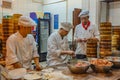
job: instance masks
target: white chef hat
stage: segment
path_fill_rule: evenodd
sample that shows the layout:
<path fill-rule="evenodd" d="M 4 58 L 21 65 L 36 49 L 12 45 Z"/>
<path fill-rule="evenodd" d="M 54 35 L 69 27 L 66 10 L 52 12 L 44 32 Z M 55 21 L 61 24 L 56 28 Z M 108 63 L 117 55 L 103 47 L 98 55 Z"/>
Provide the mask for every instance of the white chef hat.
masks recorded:
<path fill-rule="evenodd" d="M 18 25 L 26 27 L 29 27 L 36 26 L 36 24 L 30 17 L 22 16 L 19 18 Z"/>
<path fill-rule="evenodd" d="M 73 27 L 73 25 L 71 23 L 67 22 L 61 22 L 61 27 L 59 28 L 62 28 L 67 31 L 70 31 Z"/>
<path fill-rule="evenodd" d="M 89 16 L 89 11 L 87 10 L 82 10 L 82 11 L 79 15 L 79 17 L 84 17 Z"/>

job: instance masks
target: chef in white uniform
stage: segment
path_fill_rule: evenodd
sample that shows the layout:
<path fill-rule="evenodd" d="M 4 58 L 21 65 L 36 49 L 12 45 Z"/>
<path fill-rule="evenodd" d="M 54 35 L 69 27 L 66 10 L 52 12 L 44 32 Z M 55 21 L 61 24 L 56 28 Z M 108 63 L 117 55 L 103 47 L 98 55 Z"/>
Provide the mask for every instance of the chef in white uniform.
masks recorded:
<path fill-rule="evenodd" d="M 73 26 L 70 24 L 72 23 L 64 22 L 62 23 L 61 24 L 59 31 L 57 32 L 52 33 L 48 39 L 48 43 L 47 50 L 48 50 L 47 57 L 47 62 L 48 66 L 56 65 L 64 63 L 66 63 L 68 60 L 69 55 L 72 56 L 74 56 L 74 51 L 71 51 L 69 48 L 68 42 L 67 35 Z"/>
<path fill-rule="evenodd" d="M 89 11 L 84 10 L 79 14 L 80 20 L 81 18 L 81 23 L 80 24 L 76 26 L 74 37 L 76 42 L 77 42 L 77 48 L 75 52 L 76 55 L 79 55 L 79 58 L 82 59 L 86 58 L 86 47 L 87 49 L 86 44 L 87 40 L 90 39 L 97 40 L 98 42 L 99 38 L 99 32 L 97 26 L 96 26 L 89 21 Z"/>
<path fill-rule="evenodd" d="M 6 67 L 9 71 L 10 70 L 21 68 L 26 68 L 27 70 L 31 70 L 32 61 L 33 59 L 36 65 L 36 70 L 41 70 L 41 67 L 39 63 L 39 56 L 37 50 L 36 43 L 33 36 L 29 33 L 31 33 L 31 27 L 36 26 L 35 22 L 30 18 L 25 16 L 21 16 L 19 19 L 18 23 L 19 27 L 19 31 L 11 35 L 8 39 L 6 43 L 7 52 L 6 55 Z"/>

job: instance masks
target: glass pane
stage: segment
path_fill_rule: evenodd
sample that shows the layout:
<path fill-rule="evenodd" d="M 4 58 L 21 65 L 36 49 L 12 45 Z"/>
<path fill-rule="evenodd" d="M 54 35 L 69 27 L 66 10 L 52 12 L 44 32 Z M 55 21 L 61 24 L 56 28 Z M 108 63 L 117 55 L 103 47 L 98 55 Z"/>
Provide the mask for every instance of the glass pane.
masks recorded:
<path fill-rule="evenodd" d="M 49 31 L 49 23 L 46 21 L 41 21 L 40 25 L 41 23 L 41 28 L 40 26 L 41 30 L 41 35 L 40 33 L 41 41 L 41 45 L 40 43 L 41 47 L 41 53 L 46 52 L 47 52 L 47 42 Z"/>

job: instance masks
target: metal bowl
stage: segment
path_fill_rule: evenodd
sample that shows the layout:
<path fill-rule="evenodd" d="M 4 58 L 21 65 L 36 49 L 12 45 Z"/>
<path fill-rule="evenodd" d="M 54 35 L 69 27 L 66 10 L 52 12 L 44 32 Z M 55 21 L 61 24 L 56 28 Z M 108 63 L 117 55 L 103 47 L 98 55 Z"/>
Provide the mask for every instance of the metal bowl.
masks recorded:
<path fill-rule="evenodd" d="M 120 57 L 110 56 L 105 58 L 113 63 L 113 68 L 120 68 Z"/>
<path fill-rule="evenodd" d="M 112 66 L 113 65 L 107 66 L 100 66 L 91 64 L 91 67 L 94 72 L 99 73 L 105 73 L 109 72 Z"/>
<path fill-rule="evenodd" d="M 95 63 L 93 63 L 91 62 L 92 60 L 95 61 L 99 59 L 95 58 L 95 59 L 93 59 L 90 61 L 91 63 L 91 67 L 94 72 L 99 73 L 104 73 L 109 72 L 111 68 L 113 65 L 113 63 L 108 60 L 106 59 L 101 59 L 101 61 L 100 63 L 98 60 L 97 64 Z M 111 65 L 101 65 L 101 63 L 105 61 L 102 61 L 102 60 L 106 60 L 111 63 L 109 64 Z M 98 62 L 99 62 L 100 65 L 98 65 Z"/>
<path fill-rule="evenodd" d="M 83 62 L 86 64 L 87 64 L 87 66 L 83 66 L 77 67 L 74 65 L 77 63 L 68 63 L 67 65 L 70 71 L 75 74 L 81 74 L 86 73 L 86 72 L 88 69 L 90 65 L 90 63 L 86 61 L 80 61 Z"/>

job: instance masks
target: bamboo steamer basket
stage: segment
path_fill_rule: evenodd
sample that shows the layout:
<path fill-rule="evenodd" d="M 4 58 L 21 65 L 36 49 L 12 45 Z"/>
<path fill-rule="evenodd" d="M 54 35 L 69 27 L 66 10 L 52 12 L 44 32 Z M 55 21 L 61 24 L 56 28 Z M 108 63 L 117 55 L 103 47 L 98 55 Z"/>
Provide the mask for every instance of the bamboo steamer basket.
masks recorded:
<path fill-rule="evenodd" d="M 100 29 L 99 27 L 100 31 L 100 55 L 101 57 L 109 55 L 111 55 L 112 39 L 112 27 L 110 22 L 104 22 L 100 24 Z"/>
<path fill-rule="evenodd" d="M 13 19 L 19 19 L 20 16 L 22 16 L 22 14 L 13 14 Z"/>
<path fill-rule="evenodd" d="M 100 31 L 101 36 L 102 35 L 107 34 L 111 34 L 111 31 Z"/>
<path fill-rule="evenodd" d="M 97 41 L 89 40 L 87 42 L 87 49 L 86 54 L 87 52 L 87 57 L 95 57 L 96 59 L 97 55 Z"/>

